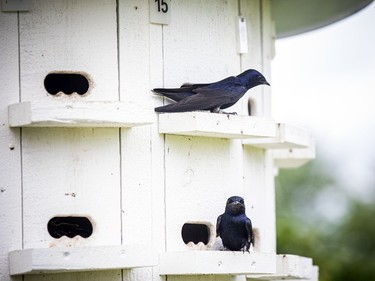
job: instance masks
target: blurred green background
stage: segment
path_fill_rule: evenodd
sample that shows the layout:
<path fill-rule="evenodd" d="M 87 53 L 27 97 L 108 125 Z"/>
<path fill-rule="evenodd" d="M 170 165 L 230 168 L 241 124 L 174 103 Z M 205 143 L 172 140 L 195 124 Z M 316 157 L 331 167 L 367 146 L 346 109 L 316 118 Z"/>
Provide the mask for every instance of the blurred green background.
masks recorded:
<path fill-rule="evenodd" d="M 326 159 L 320 157 L 299 169 L 291 170 L 281 170 L 276 178 L 277 224 L 277 252 L 312 257 L 315 265 L 319 266 L 319 281 L 367 280 L 375 280 L 375 195 L 370 193 L 366 201 L 351 196 L 338 178 L 334 165 Z M 374 188 L 375 182 L 370 184 Z"/>

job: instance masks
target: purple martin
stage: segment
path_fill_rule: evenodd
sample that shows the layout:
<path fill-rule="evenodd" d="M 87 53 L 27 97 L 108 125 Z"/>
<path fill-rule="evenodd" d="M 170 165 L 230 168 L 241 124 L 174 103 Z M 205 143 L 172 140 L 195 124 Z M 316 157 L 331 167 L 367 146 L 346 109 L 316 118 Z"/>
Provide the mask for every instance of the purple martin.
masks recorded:
<path fill-rule="evenodd" d="M 249 252 L 250 244 L 254 245 L 254 237 L 253 233 L 251 220 L 246 216 L 245 211 L 244 199 L 239 196 L 233 196 L 228 199 L 226 203 L 225 212 L 217 218 L 216 232 L 217 236 L 221 237 L 223 245 L 227 250 L 236 251 L 245 250 Z"/>
<path fill-rule="evenodd" d="M 156 112 L 183 112 L 199 110 L 210 110 L 211 112 L 220 113 L 224 109 L 233 105 L 250 89 L 259 85 L 270 85 L 262 74 L 256 70 L 252 69 L 249 69 L 238 75 L 229 77 L 214 83 L 200 84 L 184 84 L 179 88 L 156 88 L 152 91 L 175 101 L 176 103 L 154 108 Z"/>

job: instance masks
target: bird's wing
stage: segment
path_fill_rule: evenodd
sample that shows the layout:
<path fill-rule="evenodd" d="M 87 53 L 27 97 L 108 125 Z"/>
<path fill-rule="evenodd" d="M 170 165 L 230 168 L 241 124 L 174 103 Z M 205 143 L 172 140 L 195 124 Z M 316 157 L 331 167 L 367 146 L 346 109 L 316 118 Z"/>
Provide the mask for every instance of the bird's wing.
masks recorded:
<path fill-rule="evenodd" d="M 185 83 L 179 88 L 158 88 L 152 89 L 153 92 L 160 95 L 167 97 L 177 102 L 178 102 L 187 97 L 196 94 L 196 92 L 194 92 L 195 89 L 207 86 L 210 84 L 195 84 Z"/>
<path fill-rule="evenodd" d="M 219 107 L 224 104 L 230 103 L 236 95 L 226 90 L 207 89 L 207 87 L 203 87 L 196 90 L 197 94 L 187 97 L 180 101 L 176 103 L 160 107 L 155 108 L 155 112 L 182 112 L 200 110 L 208 110 Z"/>
<path fill-rule="evenodd" d="M 189 90 L 189 89 L 180 88 L 172 89 L 156 88 L 152 90 L 155 93 L 166 97 L 177 102 L 178 102 L 184 99 L 185 98 L 195 94 L 195 93 Z"/>
<path fill-rule="evenodd" d="M 180 88 L 156 88 L 152 89 L 153 92 L 166 97 L 177 102 L 178 102 L 188 97 L 199 93 L 201 89 L 206 88 L 211 88 L 211 90 L 215 89 L 219 89 L 228 84 L 232 85 L 238 83 L 239 79 L 236 77 L 232 76 L 213 83 L 186 83 L 182 84 Z"/>
<path fill-rule="evenodd" d="M 254 238 L 252 226 L 251 220 L 247 218 L 246 223 L 246 227 L 248 239 L 248 242 L 253 245 L 254 248 Z"/>
<path fill-rule="evenodd" d="M 219 217 L 218 215 L 216 226 L 216 237 L 220 236 L 221 228 L 221 223 L 222 215 L 220 215 Z"/>

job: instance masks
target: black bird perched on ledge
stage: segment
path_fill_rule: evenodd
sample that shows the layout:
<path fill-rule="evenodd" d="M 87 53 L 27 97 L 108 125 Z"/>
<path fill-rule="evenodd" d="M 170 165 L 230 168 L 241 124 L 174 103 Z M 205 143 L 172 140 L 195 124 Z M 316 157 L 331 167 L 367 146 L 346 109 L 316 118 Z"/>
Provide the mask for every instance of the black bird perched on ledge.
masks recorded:
<path fill-rule="evenodd" d="M 256 70 L 250 69 L 236 76 L 232 76 L 224 79 L 217 82 L 204 84 L 184 84 L 179 88 L 157 88 L 153 89 L 154 92 L 176 101 L 176 103 L 154 108 L 156 112 L 182 112 L 200 110 L 209 110 L 216 113 L 222 112 L 222 110 L 233 105 L 250 89 L 259 85 L 270 85 L 262 74 Z"/>
<path fill-rule="evenodd" d="M 254 245 L 254 237 L 253 233 L 251 220 L 246 216 L 245 211 L 244 198 L 237 196 L 233 196 L 228 198 L 225 209 L 225 212 L 217 218 L 217 222 L 216 229 L 217 236 L 221 237 L 224 248 L 235 251 L 245 250 L 249 252 L 250 244 Z"/>

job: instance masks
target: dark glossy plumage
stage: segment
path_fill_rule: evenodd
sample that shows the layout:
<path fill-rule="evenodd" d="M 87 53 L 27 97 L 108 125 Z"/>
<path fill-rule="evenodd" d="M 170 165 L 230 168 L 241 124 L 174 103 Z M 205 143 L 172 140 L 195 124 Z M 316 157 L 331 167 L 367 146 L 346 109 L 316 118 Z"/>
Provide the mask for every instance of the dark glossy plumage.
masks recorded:
<path fill-rule="evenodd" d="M 236 76 L 232 76 L 224 79 L 217 82 L 204 84 L 185 84 L 178 88 L 157 88 L 153 89 L 154 92 L 176 101 L 176 103 L 171 104 L 155 108 L 155 112 L 182 112 L 200 110 L 209 110 L 212 112 L 218 112 L 233 105 L 250 89 L 259 85 L 269 85 L 269 84 L 261 73 L 254 69 L 250 69 Z"/>
<path fill-rule="evenodd" d="M 225 209 L 225 212 L 217 218 L 216 232 L 217 236 L 220 236 L 224 247 L 229 250 L 236 251 L 244 250 L 249 251 L 250 245 L 251 243 L 254 247 L 254 237 L 253 233 L 251 220 L 246 216 L 245 211 L 245 207 L 243 198 L 238 196 L 233 196 L 228 198 Z"/>

